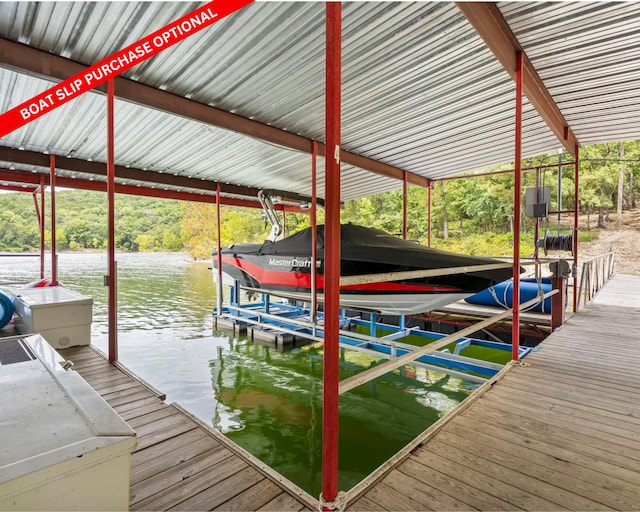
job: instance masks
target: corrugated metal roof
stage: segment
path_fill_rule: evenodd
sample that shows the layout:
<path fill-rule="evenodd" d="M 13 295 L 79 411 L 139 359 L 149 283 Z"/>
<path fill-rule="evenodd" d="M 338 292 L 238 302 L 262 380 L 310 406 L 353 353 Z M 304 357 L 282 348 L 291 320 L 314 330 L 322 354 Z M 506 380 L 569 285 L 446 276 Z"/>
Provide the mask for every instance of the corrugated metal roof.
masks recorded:
<path fill-rule="evenodd" d="M 450 176 L 513 160 L 514 83 L 453 2 L 352 2 L 343 4 L 343 67 L 342 148 L 431 179 Z M 312 2 L 256 2 L 125 73 L 127 78 L 309 138 L 324 140 L 324 4 Z M 498 6 L 582 144 L 640 138 L 640 96 L 636 93 L 640 75 L 640 6 L 634 3 L 551 2 L 504 2 Z M 122 165 L 228 183 L 310 193 L 310 156 L 216 127 L 124 101 L 116 101 L 116 161 Z M 165 2 L 0 2 L 0 36 L 90 65 L 196 8 L 199 3 Z M 0 144 L 100 161 L 106 160 L 104 96 L 91 92 L 0 140 Z M 0 108 L 5 111 L 53 85 L 49 82 L 0 67 Z M 342 164 L 342 199 L 365 196 L 401 186 L 400 181 Z M 560 145 L 536 111 L 525 100 L 524 113 L 523 157 L 555 151 Z M 323 171 L 319 167 L 319 195 L 324 193 Z"/>
<path fill-rule="evenodd" d="M 640 6 L 634 2 L 505 2 L 498 5 L 522 46 L 572 128 L 581 144 L 585 145 L 615 141 L 640 139 Z"/>

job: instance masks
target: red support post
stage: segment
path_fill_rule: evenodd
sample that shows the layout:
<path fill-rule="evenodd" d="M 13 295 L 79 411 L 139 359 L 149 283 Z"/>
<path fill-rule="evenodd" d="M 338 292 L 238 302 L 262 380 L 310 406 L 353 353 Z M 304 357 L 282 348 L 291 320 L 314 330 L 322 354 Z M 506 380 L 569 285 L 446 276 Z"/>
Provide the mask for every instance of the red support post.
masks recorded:
<path fill-rule="evenodd" d="M 520 236 L 521 214 L 521 154 L 522 132 L 523 60 L 523 52 L 517 52 L 516 57 L 516 101 L 515 124 L 515 153 L 514 162 L 515 166 L 514 175 L 514 238 L 513 275 L 514 283 L 513 290 L 512 343 L 512 358 L 515 362 L 519 360 L 519 347 L 520 327 L 519 322 L 520 316 L 519 312 L 520 298 Z"/>
<path fill-rule="evenodd" d="M 40 234 L 40 279 L 45 278 L 45 219 L 44 215 L 45 209 L 45 194 L 46 182 L 45 177 L 41 175 L 39 187 L 32 192 Z M 38 204 L 37 194 L 40 193 L 40 204 Z"/>
<path fill-rule="evenodd" d="M 432 192 L 434 184 L 430 180 L 428 188 L 428 241 L 427 243 L 428 247 L 431 247 L 432 225 Z"/>
<path fill-rule="evenodd" d="M 578 296 L 577 298 L 578 282 L 577 272 L 578 258 L 578 235 L 579 213 L 579 146 L 576 145 L 575 151 L 574 174 L 574 227 L 573 250 L 573 256 L 574 258 L 572 271 L 574 276 L 573 279 L 573 312 L 577 312 L 577 304 Z"/>
<path fill-rule="evenodd" d="M 403 239 L 407 240 L 408 230 L 408 226 L 407 217 L 408 211 L 407 212 L 408 189 L 408 175 L 407 171 L 404 171 L 403 176 Z"/>
<path fill-rule="evenodd" d="M 325 309 L 323 395 L 322 491 L 321 498 L 327 504 L 334 502 L 338 492 L 338 457 L 339 399 L 338 389 L 339 379 L 339 318 L 340 240 L 340 151 L 341 75 L 341 2 L 327 2 L 326 7 L 326 87 L 325 121 L 326 125 L 325 180 L 326 185 L 325 202 L 326 213 L 325 230 L 325 271 L 324 299 Z M 323 510 L 332 510 L 331 506 L 325 505 Z"/>
<path fill-rule="evenodd" d="M 312 142 L 312 160 L 311 173 L 312 197 L 310 213 L 310 222 L 312 230 L 312 246 L 311 250 L 312 256 L 311 279 L 312 286 L 311 309 L 311 321 L 315 324 L 317 317 L 317 268 L 316 264 L 317 260 L 317 188 L 316 184 L 317 178 L 317 166 L 316 162 L 317 152 L 317 143 L 314 139 Z"/>
<path fill-rule="evenodd" d="M 223 277 L 222 266 L 221 241 L 221 186 L 219 181 L 216 185 L 216 235 L 217 257 L 217 278 L 216 299 L 217 313 L 219 316 L 222 312 L 223 287 L 222 284 Z M 236 302 L 238 299 L 236 296 Z"/>
<path fill-rule="evenodd" d="M 118 361 L 117 327 L 117 268 L 115 258 L 115 163 L 114 136 L 114 79 L 109 79 L 107 85 L 107 209 L 108 217 L 107 221 L 108 239 L 108 245 L 107 249 L 108 257 L 108 356 L 109 362 Z"/>
<path fill-rule="evenodd" d="M 57 265 L 56 242 L 56 218 L 55 195 L 56 174 L 55 173 L 55 156 L 51 154 L 50 157 L 50 176 L 51 210 L 51 277 L 52 285 L 57 285 Z"/>

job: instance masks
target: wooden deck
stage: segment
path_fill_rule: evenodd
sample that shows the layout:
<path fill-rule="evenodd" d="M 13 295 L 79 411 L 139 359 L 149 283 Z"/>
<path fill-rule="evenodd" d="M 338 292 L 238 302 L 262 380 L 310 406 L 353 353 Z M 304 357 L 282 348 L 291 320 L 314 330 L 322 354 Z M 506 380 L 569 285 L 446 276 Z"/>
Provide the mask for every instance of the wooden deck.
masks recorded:
<path fill-rule="evenodd" d="M 640 277 L 617 275 L 599 294 L 594 302 L 571 319 L 542 343 L 539 350 L 526 358 L 523 365 L 515 365 L 481 395 L 439 427 L 373 485 L 361 488 L 359 497 L 352 495 L 348 510 L 640 510 L 640 345 L 638 322 L 640 318 Z"/>
<path fill-rule="evenodd" d="M 136 379 L 123 369 L 109 364 L 104 358 L 89 347 L 78 347 L 59 351 L 62 356 L 74 363 L 74 368 L 136 431 L 138 439 L 137 450 L 132 454 L 130 485 L 130 510 L 252 510 L 295 511 L 316 509 L 311 497 L 287 485 L 286 481 L 225 439 L 222 435 L 207 428 L 175 405 L 166 404 L 162 395 Z"/>

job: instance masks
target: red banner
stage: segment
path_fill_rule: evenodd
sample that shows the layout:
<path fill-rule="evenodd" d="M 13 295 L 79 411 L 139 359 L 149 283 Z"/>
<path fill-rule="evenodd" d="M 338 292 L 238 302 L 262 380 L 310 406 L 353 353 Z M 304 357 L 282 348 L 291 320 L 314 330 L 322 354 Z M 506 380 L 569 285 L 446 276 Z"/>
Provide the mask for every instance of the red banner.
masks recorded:
<path fill-rule="evenodd" d="M 254 0 L 214 0 L 158 30 L 135 43 L 117 52 L 79 73 L 67 79 L 28 101 L 0 115 L 0 138 L 62 105 L 188 37 L 252 2 Z"/>

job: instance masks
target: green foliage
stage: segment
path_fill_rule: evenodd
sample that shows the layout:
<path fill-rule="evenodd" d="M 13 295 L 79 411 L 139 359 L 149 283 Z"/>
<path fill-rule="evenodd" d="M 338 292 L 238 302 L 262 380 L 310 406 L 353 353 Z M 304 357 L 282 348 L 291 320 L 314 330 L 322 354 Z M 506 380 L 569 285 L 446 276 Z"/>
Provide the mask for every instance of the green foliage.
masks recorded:
<path fill-rule="evenodd" d="M 184 214 L 184 204 L 174 200 L 117 195 L 115 203 L 115 229 L 117 250 L 173 251 L 185 249 L 181 229 L 181 221 Z M 105 193 L 75 190 L 56 192 L 56 246 L 58 250 L 72 250 L 103 249 L 107 243 L 107 199 Z M 0 251 L 34 251 L 39 249 L 40 237 L 35 208 L 31 194 L 23 193 L 0 194 Z M 50 195 L 45 195 L 45 239 L 48 247 L 51 240 Z"/>

